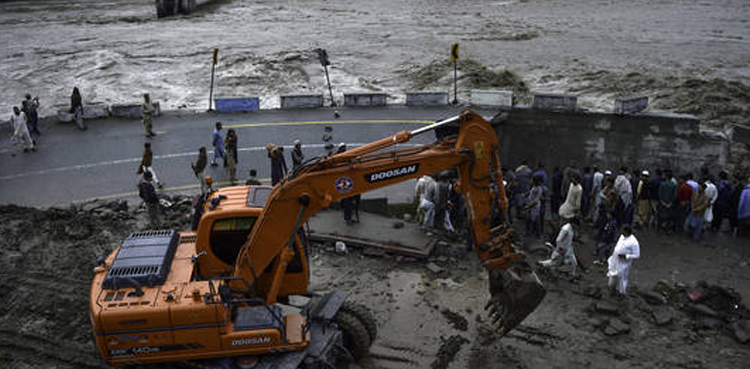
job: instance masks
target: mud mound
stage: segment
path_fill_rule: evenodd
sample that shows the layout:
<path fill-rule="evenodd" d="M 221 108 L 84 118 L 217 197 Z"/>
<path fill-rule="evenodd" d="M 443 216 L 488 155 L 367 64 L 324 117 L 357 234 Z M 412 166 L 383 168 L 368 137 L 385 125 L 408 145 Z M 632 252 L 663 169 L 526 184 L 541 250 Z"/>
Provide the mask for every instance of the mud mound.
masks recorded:
<path fill-rule="evenodd" d="M 95 368 L 104 366 L 93 344 L 88 313 L 88 296 L 92 271 L 98 259 L 107 255 L 130 233 L 148 227 L 145 209 L 138 207 L 129 207 L 127 202 L 93 202 L 67 208 L 53 208 L 44 210 L 15 206 L 0 206 L 0 284 L 4 305 L 0 321 L 0 367 L 20 367 Z M 169 197 L 172 206 L 163 212 L 166 228 L 184 228 L 190 224 L 184 214 L 189 214 L 191 201 L 183 197 Z"/>
<path fill-rule="evenodd" d="M 466 89 L 501 88 L 511 90 L 523 97 L 529 93 L 529 89 L 525 81 L 515 72 L 507 70 L 495 71 L 474 60 L 468 59 L 457 62 L 459 88 Z M 411 88 L 418 90 L 453 85 L 453 63 L 447 60 L 435 61 L 428 65 L 420 67 L 415 70 L 404 71 L 400 72 L 411 81 Z"/>
<path fill-rule="evenodd" d="M 469 342 L 466 338 L 458 335 L 453 335 L 446 340 L 441 346 L 434 360 L 431 365 L 431 369 L 446 369 L 454 359 L 456 355 L 460 350 L 463 345 Z"/>
<path fill-rule="evenodd" d="M 670 76 L 655 76 L 636 72 L 630 73 L 618 73 L 606 71 L 597 71 L 583 74 L 572 79 L 570 91 L 576 93 L 613 95 L 617 97 L 642 94 L 649 95 L 651 99 L 650 106 L 656 109 L 696 115 L 709 125 L 716 127 L 732 123 L 746 125 L 750 117 L 750 86 L 738 81 L 729 81 L 717 78 L 711 79 L 690 78 Z"/>

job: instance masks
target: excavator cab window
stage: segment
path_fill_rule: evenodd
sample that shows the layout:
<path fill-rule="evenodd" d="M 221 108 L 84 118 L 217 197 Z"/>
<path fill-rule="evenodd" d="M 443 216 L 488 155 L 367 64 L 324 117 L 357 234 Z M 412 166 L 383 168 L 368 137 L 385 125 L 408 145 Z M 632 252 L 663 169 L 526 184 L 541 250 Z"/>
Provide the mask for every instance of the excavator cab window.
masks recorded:
<path fill-rule="evenodd" d="M 233 265 L 242 247 L 250 234 L 257 219 L 256 217 L 236 217 L 216 220 L 213 224 L 209 238 L 211 250 L 218 258 L 229 265 Z"/>

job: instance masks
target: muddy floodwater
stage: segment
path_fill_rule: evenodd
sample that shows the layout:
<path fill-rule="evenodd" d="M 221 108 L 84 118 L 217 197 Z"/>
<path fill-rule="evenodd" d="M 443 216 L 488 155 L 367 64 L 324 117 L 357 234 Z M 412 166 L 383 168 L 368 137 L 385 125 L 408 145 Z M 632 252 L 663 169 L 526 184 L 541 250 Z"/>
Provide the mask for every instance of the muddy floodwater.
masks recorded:
<path fill-rule="evenodd" d="M 739 0 L 704 1 L 700 0 L 527 0 L 513 1 L 387 0 L 355 1 L 291 0 L 221 0 L 189 16 L 157 20 L 152 0 L 13 1 L 0 3 L 0 111 L 8 111 L 25 92 L 40 96 L 44 116 L 66 105 L 72 86 L 80 87 L 85 101 L 111 103 L 136 102 L 141 92 L 149 92 L 167 108 L 206 109 L 212 48 L 220 48 L 220 61 L 217 70 L 216 96 L 261 96 L 263 107 L 278 107 L 278 94 L 324 91 L 324 75 L 312 50 L 319 47 L 327 49 L 332 63 L 331 77 L 335 92 L 386 91 L 394 102 L 403 101 L 404 90 L 450 90 L 452 68 L 447 62 L 449 44 L 459 42 L 461 47 L 459 95 L 465 100 L 471 88 L 513 89 L 527 100 L 529 90 L 577 93 L 584 107 L 610 109 L 614 95 L 649 94 L 654 108 L 696 114 L 712 124 L 746 123 L 750 104 L 750 67 L 750 2 Z"/>

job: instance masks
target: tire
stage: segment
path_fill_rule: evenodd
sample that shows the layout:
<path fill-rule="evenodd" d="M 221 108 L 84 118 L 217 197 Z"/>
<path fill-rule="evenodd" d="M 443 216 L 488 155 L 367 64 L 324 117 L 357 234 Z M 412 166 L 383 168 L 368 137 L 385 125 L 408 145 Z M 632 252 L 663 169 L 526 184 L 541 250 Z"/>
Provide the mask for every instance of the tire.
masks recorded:
<path fill-rule="evenodd" d="M 369 309 L 364 305 L 349 301 L 345 301 L 339 310 L 345 311 L 350 314 L 356 317 L 364 326 L 367 331 L 371 344 L 376 340 L 377 336 L 377 323 L 373 315 Z"/>
<path fill-rule="evenodd" d="M 367 330 L 361 321 L 354 315 L 346 311 L 340 310 L 334 318 L 334 321 L 338 326 L 342 332 L 342 336 L 344 346 L 356 361 L 358 361 L 368 355 L 371 342 Z"/>

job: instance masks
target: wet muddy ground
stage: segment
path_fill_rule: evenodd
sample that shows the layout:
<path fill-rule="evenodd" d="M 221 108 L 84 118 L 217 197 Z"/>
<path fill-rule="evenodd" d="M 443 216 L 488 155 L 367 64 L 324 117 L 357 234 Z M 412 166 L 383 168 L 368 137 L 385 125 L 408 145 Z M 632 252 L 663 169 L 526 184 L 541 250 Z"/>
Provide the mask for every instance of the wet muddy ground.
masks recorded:
<path fill-rule="evenodd" d="M 445 238 L 430 261 L 420 261 L 392 256 L 368 257 L 355 249 L 345 255 L 334 254 L 331 244 L 313 246 L 311 256 L 313 292 L 340 289 L 351 292 L 353 299 L 371 307 L 379 324 L 379 336 L 362 368 L 444 368 L 485 367 L 534 368 L 604 367 L 741 368 L 750 360 L 750 345 L 738 343 L 738 333 L 750 332 L 748 325 L 738 327 L 732 323 L 750 318 L 739 298 L 750 299 L 750 255 L 747 239 L 736 239 L 726 234 L 710 235 L 697 244 L 681 236 L 666 236 L 643 232 L 636 234 L 642 245 L 642 256 L 632 272 L 630 297 L 624 302 L 607 296 L 604 270 L 591 266 L 574 281 L 549 272 L 541 274 L 549 293 L 538 309 L 519 327 L 501 339 L 494 334 L 483 307 L 488 297 L 487 278 L 475 256 L 456 240 Z M 9 206 L 0 207 L 0 290 L 4 306 L 0 320 L 0 366 L 7 368 L 93 368 L 104 367 L 92 342 L 87 303 L 91 271 L 97 259 L 111 251 L 129 232 L 147 227 L 147 213 L 121 202 L 83 204 L 74 208 L 42 210 Z M 185 227 L 188 201 L 177 198 L 175 210 L 166 217 L 174 227 Z M 710 285 L 700 291 L 706 298 L 692 303 L 685 292 L 694 292 L 697 280 Z M 589 254 L 587 231 L 583 231 L 581 255 Z M 531 247 L 542 241 L 528 240 L 524 242 Z M 655 285 L 659 293 L 650 292 Z"/>
<path fill-rule="evenodd" d="M 578 103 L 587 108 L 612 109 L 614 96 L 646 94 L 653 98 L 652 108 L 696 114 L 713 126 L 734 123 L 746 124 L 750 102 L 750 6 L 745 0 L 633 0 L 628 2 L 607 0 L 414 0 L 342 1 L 310 0 L 219 0 L 193 15 L 157 20 L 153 0 L 0 1 L 0 108 L 5 113 L 26 92 L 40 96 L 44 116 L 67 104 L 72 86 L 80 86 L 85 102 L 132 103 L 146 90 L 166 108 L 204 109 L 209 95 L 211 49 L 220 48 L 215 96 L 261 96 L 262 107 L 279 107 L 278 94 L 325 91 L 325 78 L 313 49 L 326 48 L 332 61 L 331 78 L 335 93 L 385 91 L 394 102 L 402 102 L 406 90 L 451 90 L 453 68 L 446 62 L 450 43 L 460 42 L 459 96 L 465 102 L 471 89 L 512 89 L 518 91 L 570 92 L 582 95 Z"/>

